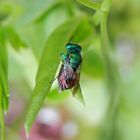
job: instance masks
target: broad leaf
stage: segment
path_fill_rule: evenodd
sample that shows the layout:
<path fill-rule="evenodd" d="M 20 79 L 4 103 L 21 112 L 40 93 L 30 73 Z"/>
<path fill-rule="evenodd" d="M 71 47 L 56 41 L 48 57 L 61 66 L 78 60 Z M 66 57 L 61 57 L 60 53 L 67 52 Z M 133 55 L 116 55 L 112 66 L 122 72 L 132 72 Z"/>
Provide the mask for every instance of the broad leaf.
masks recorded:
<path fill-rule="evenodd" d="M 5 33 L 6 37 L 13 47 L 13 48 L 17 50 L 21 48 L 22 47 L 26 47 L 25 43 L 22 41 L 19 35 L 14 28 L 10 27 L 6 27 L 8 28 L 5 28 Z"/>
<path fill-rule="evenodd" d="M 80 19 L 73 19 L 65 23 L 59 27 L 51 34 L 46 43 L 39 66 L 36 78 L 36 85 L 34 90 L 33 93 L 30 106 L 29 105 L 29 110 L 27 113 L 25 125 L 25 128 L 27 135 L 33 123 L 39 110 L 40 109 L 43 102 L 51 87 L 50 81 L 52 81 L 54 77 L 60 61 L 60 53 L 64 51 L 66 43 L 70 41 L 80 23 Z"/>
<path fill-rule="evenodd" d="M 40 22 L 46 18 L 46 16 L 57 8 L 61 6 L 62 5 L 62 1 L 57 1 L 57 2 L 47 7 L 45 11 L 41 12 L 43 13 L 37 17 L 34 21 L 35 22 Z"/>
<path fill-rule="evenodd" d="M 25 1 L 22 6 L 24 7 L 24 11 L 22 15 L 20 17 L 16 22 L 16 26 L 20 27 L 25 25 L 28 24 L 29 24 L 38 19 L 42 17 L 42 15 L 52 7 L 54 6 L 52 5 L 56 4 L 56 1 L 54 0 L 42 0 L 34 2 L 34 0 L 30 0 L 32 1 L 28 1 L 28 3 Z"/>
<path fill-rule="evenodd" d="M 40 59 L 41 55 L 41 53 L 45 44 L 47 39 L 53 31 L 63 23 L 67 21 L 69 19 L 67 10 L 62 3 L 63 2 L 58 1 L 53 4 L 47 6 L 47 7 L 42 13 L 42 14 L 36 17 L 35 20 L 32 21 L 32 24 L 29 24 L 27 28 L 27 26 L 23 26 L 23 28 L 18 28 L 18 30 L 22 37 L 26 42 L 27 45 L 33 49 L 34 54 L 37 59 Z M 59 18 L 59 20 L 58 21 L 58 16 Z M 59 15 L 60 15 L 61 15 L 60 18 Z"/>

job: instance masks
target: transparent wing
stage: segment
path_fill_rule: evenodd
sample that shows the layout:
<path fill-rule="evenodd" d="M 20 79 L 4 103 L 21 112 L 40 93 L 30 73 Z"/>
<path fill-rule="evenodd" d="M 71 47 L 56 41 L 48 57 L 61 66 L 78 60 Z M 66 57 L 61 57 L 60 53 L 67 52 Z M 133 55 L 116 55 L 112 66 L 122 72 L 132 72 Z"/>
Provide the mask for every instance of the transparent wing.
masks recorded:
<path fill-rule="evenodd" d="M 76 94 L 73 96 L 85 106 L 85 102 L 83 97 L 80 85 L 79 83 L 76 88 L 75 86 L 73 90 L 72 89 L 72 94 Z M 76 92 L 76 93 L 73 92 L 77 91 Z"/>
<path fill-rule="evenodd" d="M 82 67 L 79 66 L 76 71 L 77 74 L 76 79 L 76 83 L 74 87 L 72 89 L 72 95 L 75 96 L 78 90 L 80 77 L 80 68 Z"/>
<path fill-rule="evenodd" d="M 85 102 L 83 97 L 81 87 L 79 82 L 80 78 L 80 68 L 82 67 L 79 66 L 76 71 L 78 75 L 77 80 L 77 84 L 73 87 L 72 91 L 72 95 L 85 106 Z"/>

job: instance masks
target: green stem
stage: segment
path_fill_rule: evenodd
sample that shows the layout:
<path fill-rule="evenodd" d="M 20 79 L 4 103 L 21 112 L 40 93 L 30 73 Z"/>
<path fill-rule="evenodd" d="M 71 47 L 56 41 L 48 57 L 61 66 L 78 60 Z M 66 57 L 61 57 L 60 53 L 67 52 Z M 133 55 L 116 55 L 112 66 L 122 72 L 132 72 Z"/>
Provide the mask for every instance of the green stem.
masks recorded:
<path fill-rule="evenodd" d="M 117 116 L 119 105 L 120 91 L 119 91 L 121 86 L 121 82 L 117 66 L 114 60 L 112 51 L 110 46 L 108 34 L 107 29 L 107 19 L 109 11 L 111 4 L 111 0 L 104 0 L 102 4 L 101 11 L 101 19 L 100 26 L 101 32 L 102 50 L 103 57 L 105 66 L 106 74 L 106 78 L 108 86 L 108 91 L 110 94 L 110 99 L 107 112 L 104 123 L 103 130 L 102 135 L 103 133 L 103 139 L 112 140 L 116 137 L 114 137 L 116 134 L 116 124 Z"/>
<path fill-rule="evenodd" d="M 0 136 L 1 134 L 0 138 L 1 136 L 1 140 L 5 140 L 5 126 L 4 113 L 2 106 L 2 90 L 0 85 L 0 131 L 1 129 Z"/>
<path fill-rule="evenodd" d="M 108 13 L 106 12 L 101 12 L 101 21 L 100 25 L 101 31 L 101 36 L 102 46 L 101 44 L 102 48 L 103 56 L 106 58 L 104 59 L 108 61 L 105 61 L 109 63 L 110 59 L 110 50 L 109 46 L 110 48 L 109 42 L 107 30 L 107 17 Z"/>
<path fill-rule="evenodd" d="M 102 4 L 100 6 L 100 3 L 94 3 L 93 1 L 89 0 L 77 0 L 81 3 L 88 7 L 98 11 L 97 15 L 102 16 L 99 18 L 101 33 L 101 38 L 102 46 L 101 51 L 102 49 L 102 54 L 105 66 L 106 77 L 108 90 L 110 98 L 110 99 L 107 112 L 105 118 L 102 131 L 103 137 L 100 138 L 106 140 L 113 140 L 116 133 L 116 123 L 120 99 L 120 93 L 123 92 L 119 90 L 121 90 L 121 80 L 119 74 L 118 68 L 114 60 L 114 56 L 111 49 L 110 45 L 109 40 L 107 29 L 107 19 L 112 2 L 112 0 L 103 0 Z"/>
<path fill-rule="evenodd" d="M 92 8 L 90 9 L 96 10 L 100 9 L 101 3 L 92 1 L 93 0 L 78 0 L 79 2 L 87 7 Z"/>
<path fill-rule="evenodd" d="M 100 25 L 101 31 L 101 35 L 102 49 L 101 49 L 102 51 L 104 63 L 105 64 L 106 76 L 108 85 L 110 88 L 110 84 L 112 85 L 115 81 L 116 79 L 114 65 L 112 54 L 112 52 L 110 46 L 108 35 L 107 30 L 107 17 L 108 13 L 106 12 L 102 12 L 101 15 L 101 21 Z"/>

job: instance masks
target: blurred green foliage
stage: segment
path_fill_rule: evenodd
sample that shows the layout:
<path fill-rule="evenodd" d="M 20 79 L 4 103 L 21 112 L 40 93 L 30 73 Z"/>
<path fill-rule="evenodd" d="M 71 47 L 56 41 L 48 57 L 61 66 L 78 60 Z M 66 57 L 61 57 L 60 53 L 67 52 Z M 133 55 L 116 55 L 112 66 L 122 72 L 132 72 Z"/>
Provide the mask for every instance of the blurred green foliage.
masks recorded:
<path fill-rule="evenodd" d="M 29 111 L 25 122 L 26 131 L 29 131 L 41 106 L 50 106 L 64 108 L 72 115 L 73 120 L 77 123 L 80 128 L 79 134 L 73 139 L 80 140 L 106 139 L 115 140 L 136 140 L 140 139 L 140 135 L 139 131 L 140 127 L 140 111 L 139 113 L 140 95 L 139 78 L 140 60 L 139 55 L 140 51 L 139 47 L 140 41 L 140 29 L 139 25 L 140 21 L 140 1 L 136 0 L 112 1 L 112 5 L 108 15 L 107 25 L 108 29 L 110 44 L 111 57 L 109 57 L 113 63 L 108 71 L 106 68 L 106 60 L 103 54 L 106 45 L 106 41 L 103 43 L 101 35 L 100 26 L 102 19 L 102 11 L 107 12 L 110 7 L 111 0 L 104 1 L 100 0 L 92 1 L 88 0 L 31 0 L 1 0 L 0 3 L 0 113 L 1 123 L 0 127 L 2 136 L 4 136 L 4 121 L 3 117 L 8 108 L 8 104 L 10 104 L 10 112 L 14 112 L 14 109 L 11 103 L 13 98 L 21 100 L 24 102 L 24 108 L 21 114 L 16 119 L 16 111 L 15 114 L 16 121 L 13 121 L 12 125 L 6 125 L 6 133 L 8 133 L 7 139 L 20 139 L 20 134 L 19 129 L 25 120 L 25 112 Z M 80 81 L 82 92 L 86 106 L 85 108 L 73 99 L 68 91 L 64 92 L 59 95 L 57 89 L 56 83 L 54 83 L 52 87 L 49 83 L 54 78 L 58 68 L 60 60 L 60 53 L 65 51 L 65 44 L 70 41 L 77 43 L 82 46 L 82 50 L 83 61 L 81 71 L 81 79 Z M 108 81 L 105 78 L 106 70 L 109 78 L 113 69 L 114 77 Z M 118 83 L 118 76 L 117 69 L 120 76 L 120 83 L 116 85 L 116 80 Z M 10 99 L 9 96 L 9 87 L 10 89 Z"/>

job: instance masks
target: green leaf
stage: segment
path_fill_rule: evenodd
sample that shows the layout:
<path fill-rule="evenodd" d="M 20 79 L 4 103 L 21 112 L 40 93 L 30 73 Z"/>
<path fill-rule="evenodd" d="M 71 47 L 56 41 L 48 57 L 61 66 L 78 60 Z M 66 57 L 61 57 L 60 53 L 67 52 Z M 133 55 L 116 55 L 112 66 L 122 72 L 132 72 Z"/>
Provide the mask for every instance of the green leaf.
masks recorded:
<path fill-rule="evenodd" d="M 0 13 L 0 23 L 4 22 L 8 17 L 9 15 L 6 13 Z"/>
<path fill-rule="evenodd" d="M 72 19 L 65 23 L 59 27 L 51 34 L 46 43 L 40 62 L 36 78 L 36 85 L 34 90 L 33 93 L 29 108 L 26 118 L 25 125 L 26 134 L 28 134 L 34 121 L 39 110 L 45 98 L 50 90 L 51 86 L 50 81 L 52 81 L 54 77 L 58 67 L 60 60 L 60 53 L 64 51 L 66 43 L 70 41 L 72 36 L 74 35 L 75 31 L 79 25 L 81 21 L 81 20 L 77 18 L 78 19 Z"/>
<path fill-rule="evenodd" d="M 7 50 L 5 46 L 4 46 L 5 44 L 3 40 L 4 39 L 4 35 L 3 31 L 4 31 L 2 27 L 0 29 L 0 85 L 2 89 L 1 88 L 2 92 L 2 103 L 4 111 L 7 111 L 8 107 L 8 103 L 9 101 L 8 102 L 9 95 L 8 82 L 8 78 L 7 74 L 8 72 L 7 68 L 8 70 L 7 54 Z"/>
<path fill-rule="evenodd" d="M 96 10 L 100 9 L 101 5 L 99 2 L 95 2 L 90 0 L 78 0 L 78 2 L 79 2 L 87 7 L 91 8 L 95 10 Z"/>
<path fill-rule="evenodd" d="M 51 0 L 52 3 L 49 3 L 45 9 L 40 11 L 39 9 L 39 13 L 41 14 L 37 14 L 35 18 L 31 20 L 29 25 L 28 23 L 28 26 L 24 26 L 21 28 L 22 27 L 17 28 L 19 33 L 26 42 L 27 45 L 33 49 L 33 54 L 34 52 L 35 57 L 37 57 L 37 59 L 40 59 L 41 53 L 45 44 L 47 39 L 54 30 L 63 23 L 67 21 L 68 20 L 70 16 L 68 13 L 68 9 L 65 3 L 68 3 L 61 0 L 57 0 L 59 1 L 55 1 L 54 4 Z M 58 19 L 59 16 L 59 21 Z M 29 12 L 28 13 L 29 15 Z"/>
<path fill-rule="evenodd" d="M 9 41 L 15 50 L 17 50 L 23 47 L 26 47 L 25 43 L 22 41 L 19 35 L 15 30 L 15 29 L 11 27 L 7 27 L 6 30 L 6 36 Z"/>
<path fill-rule="evenodd" d="M 2 67 L 2 65 L 0 65 L 0 85 L 2 88 L 2 94 L 3 94 L 2 98 L 2 102 L 3 108 L 5 112 L 9 109 L 8 108 L 9 100 L 8 102 L 9 96 L 8 82 L 7 76 L 4 71 Z"/>
<path fill-rule="evenodd" d="M 0 130 L 0 136 L 1 140 L 5 140 L 5 126 L 4 117 L 4 113 L 2 105 L 3 98 L 2 93 L 1 81 L 0 83 L 0 128 L 1 132 Z"/>
<path fill-rule="evenodd" d="M 0 4 L 0 24 L 6 21 L 7 18 L 8 20 L 8 16 L 9 17 L 11 12 L 11 8 L 8 4 L 6 5 Z"/>
<path fill-rule="evenodd" d="M 3 30 L 4 28 L 0 26 L 0 118 L 1 134 L 1 140 L 5 140 L 5 129 L 4 116 L 4 112 L 6 112 L 8 108 L 9 98 L 8 84 L 7 71 L 7 51 L 5 45 L 4 30 Z"/>
<path fill-rule="evenodd" d="M 34 21 L 35 22 L 40 22 L 46 18 L 46 16 L 57 8 L 61 6 L 62 4 L 62 2 L 61 1 L 57 1 L 57 2 L 53 4 L 46 8 L 46 10 L 44 11 L 37 17 L 36 18 Z"/>
<path fill-rule="evenodd" d="M 74 36 L 72 37 L 72 41 L 76 43 L 81 45 L 82 47 L 82 48 L 83 54 L 84 52 L 87 48 L 93 39 L 94 35 L 93 37 L 94 33 L 94 29 L 91 25 L 88 18 L 86 17 L 85 16 L 82 20 L 82 21 L 79 26 L 76 30 Z"/>
<path fill-rule="evenodd" d="M 35 2 L 31 0 L 32 1 L 25 2 L 27 1 L 23 2 L 23 5 L 24 11 L 23 13 L 17 21 L 16 24 L 16 26 L 21 27 L 27 24 L 29 24 L 38 19 L 42 19 L 40 18 L 44 15 L 43 14 L 47 13 L 47 12 L 51 7 L 57 3 L 59 3 L 55 1 L 57 0 L 44 0 L 46 1 L 42 0 L 38 1 Z"/>

